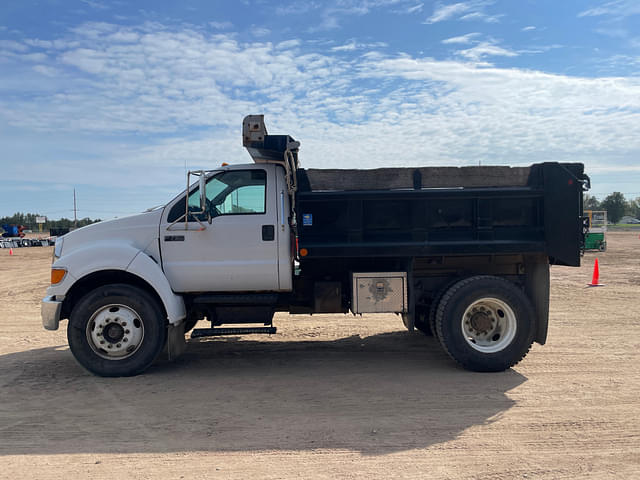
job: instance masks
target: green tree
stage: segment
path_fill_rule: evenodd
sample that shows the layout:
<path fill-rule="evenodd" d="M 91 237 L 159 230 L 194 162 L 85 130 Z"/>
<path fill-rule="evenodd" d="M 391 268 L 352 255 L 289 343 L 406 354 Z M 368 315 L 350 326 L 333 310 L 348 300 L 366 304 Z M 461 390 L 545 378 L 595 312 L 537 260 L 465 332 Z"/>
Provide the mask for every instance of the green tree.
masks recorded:
<path fill-rule="evenodd" d="M 628 206 L 627 213 L 635 218 L 640 218 L 640 197 L 638 197 L 633 200 L 629 200 L 628 202 Z"/>
<path fill-rule="evenodd" d="M 620 192 L 614 192 L 606 197 L 601 203 L 601 207 L 607 211 L 608 220 L 612 223 L 617 223 L 621 219 L 624 214 L 627 207 L 627 203 L 624 195 Z"/>
<path fill-rule="evenodd" d="M 600 203 L 595 196 L 590 195 L 585 193 L 584 196 L 583 203 L 585 211 L 586 210 L 601 210 L 601 205 Z"/>
<path fill-rule="evenodd" d="M 17 212 L 13 216 L 0 217 L 0 231 L 2 231 L 1 225 L 23 225 L 28 229 L 30 229 L 36 232 L 39 230 L 38 225 L 35 218 L 42 215 L 38 214 Z M 65 228 L 73 227 L 74 221 L 66 218 L 62 218 L 58 220 L 47 220 L 43 227 L 44 230 L 49 230 L 50 227 Z M 93 220 L 87 217 L 88 218 L 78 219 L 78 227 L 84 226 L 101 221 L 100 219 Z"/>

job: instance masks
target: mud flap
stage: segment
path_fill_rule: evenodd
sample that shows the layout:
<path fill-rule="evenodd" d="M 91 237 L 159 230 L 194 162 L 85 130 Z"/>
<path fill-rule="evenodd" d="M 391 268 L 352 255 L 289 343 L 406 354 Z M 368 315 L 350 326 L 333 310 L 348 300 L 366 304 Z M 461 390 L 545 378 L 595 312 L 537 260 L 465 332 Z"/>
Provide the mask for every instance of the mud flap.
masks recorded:
<path fill-rule="evenodd" d="M 550 278 L 549 269 L 549 262 L 547 257 L 543 255 L 537 256 L 525 256 L 525 290 L 535 310 L 536 316 L 536 332 L 534 338 L 536 342 L 542 345 L 546 343 L 549 315 Z"/>
<path fill-rule="evenodd" d="M 173 361 L 183 354 L 186 349 L 185 332 L 184 330 L 185 324 L 184 320 L 177 325 L 168 325 L 167 336 L 166 352 L 169 361 Z"/>

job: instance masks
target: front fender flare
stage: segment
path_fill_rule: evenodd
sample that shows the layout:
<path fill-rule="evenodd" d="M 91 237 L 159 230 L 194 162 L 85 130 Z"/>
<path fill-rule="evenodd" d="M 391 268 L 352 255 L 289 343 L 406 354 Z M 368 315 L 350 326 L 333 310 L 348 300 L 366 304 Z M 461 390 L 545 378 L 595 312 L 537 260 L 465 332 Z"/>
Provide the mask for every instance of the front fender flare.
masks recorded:
<path fill-rule="evenodd" d="M 126 268 L 126 271 L 135 275 L 146 281 L 157 293 L 164 305 L 167 315 L 170 324 L 177 324 L 186 317 L 186 311 L 183 298 L 173 292 L 167 279 L 159 265 L 143 252 L 139 252 Z"/>

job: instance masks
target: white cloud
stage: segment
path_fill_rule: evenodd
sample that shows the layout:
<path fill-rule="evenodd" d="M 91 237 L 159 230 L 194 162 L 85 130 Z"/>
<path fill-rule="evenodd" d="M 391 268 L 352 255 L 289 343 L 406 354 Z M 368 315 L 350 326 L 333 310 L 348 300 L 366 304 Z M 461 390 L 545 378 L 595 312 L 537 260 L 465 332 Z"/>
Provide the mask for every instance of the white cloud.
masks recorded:
<path fill-rule="evenodd" d="M 234 34 L 208 34 L 198 30 L 147 24 L 136 27 L 84 26 L 73 37 L 57 39 L 61 50 L 50 53 L 46 65 L 32 65 L 24 60 L 25 69 L 38 71 L 33 81 L 25 83 L 23 75 L 1 76 L 0 123 L 39 135 L 74 139 L 73 149 L 91 158 L 65 161 L 62 155 L 41 154 L 42 163 L 16 164 L 2 172 L 5 180 L 22 179 L 26 167 L 38 181 L 113 183 L 179 188 L 185 160 L 191 168 L 216 166 L 222 161 L 245 162 L 249 159 L 239 143 L 238 128 L 245 114 L 265 112 L 270 132 L 290 134 L 302 142 L 301 158 L 304 166 L 343 168 L 345 147 L 359 153 L 349 158 L 348 167 L 404 166 L 426 164 L 477 164 L 478 160 L 499 164 L 525 164 L 547 160 L 584 161 L 595 167 L 606 165 L 605 158 L 616 158 L 616 166 L 636 165 L 640 150 L 640 80 L 636 78 L 581 78 L 520 69 L 478 66 L 492 56 L 514 56 L 518 53 L 486 41 L 459 51 L 464 61 L 443 61 L 406 55 L 393 57 L 377 51 L 351 57 L 313 49 L 293 38 L 280 44 L 240 42 Z M 111 36 L 127 32 L 138 34 L 139 41 L 131 43 L 114 42 Z M 20 138 L 13 151 L 20 152 L 27 142 Z M 88 168 L 94 173 L 89 180 L 85 174 Z M 39 75 L 49 75 L 46 83 Z"/>
<path fill-rule="evenodd" d="M 35 65 L 34 67 L 33 65 L 33 70 L 39 73 L 48 77 L 54 77 L 60 74 L 60 72 L 56 69 L 48 66 L 42 65 Z"/>
<path fill-rule="evenodd" d="M 602 28 L 596 28 L 595 31 L 597 33 L 614 38 L 625 38 L 628 36 L 628 32 L 622 28 L 616 28 L 608 27 Z"/>
<path fill-rule="evenodd" d="M 308 29 L 310 33 L 333 30 L 341 27 L 341 23 L 343 19 L 349 16 L 363 16 L 368 14 L 374 10 L 380 10 L 387 9 L 387 13 L 398 14 L 409 14 L 416 13 L 422 10 L 424 3 L 416 4 L 415 0 L 331 0 L 324 2 L 293 2 L 293 4 L 278 7 L 275 14 L 288 16 L 297 15 L 309 15 L 311 11 L 317 12 L 316 16 L 320 17 L 320 22 L 316 25 Z"/>
<path fill-rule="evenodd" d="M 460 50 L 457 53 L 462 56 L 476 62 L 481 61 L 486 57 L 493 56 L 499 56 L 514 57 L 518 55 L 518 53 L 504 48 L 489 42 L 482 42 L 477 45 L 468 49 Z"/>
<path fill-rule="evenodd" d="M 352 51 L 356 50 L 357 46 L 356 47 L 356 42 L 352 40 L 348 43 L 340 46 L 336 46 L 331 48 L 332 51 Z"/>
<path fill-rule="evenodd" d="M 30 46 L 44 48 L 48 49 L 53 47 L 53 42 L 45 40 L 33 39 L 26 39 L 24 42 L 25 44 Z"/>
<path fill-rule="evenodd" d="M 28 61 L 31 62 L 43 62 L 48 59 L 46 54 L 37 52 L 38 53 L 31 53 L 25 54 L 20 56 L 22 60 Z"/>
<path fill-rule="evenodd" d="M 532 31 L 536 29 L 536 27 L 534 26 L 526 26 L 524 27 L 520 30 L 524 32 L 527 31 Z"/>
<path fill-rule="evenodd" d="M 579 13 L 577 17 L 590 17 L 603 16 L 612 17 L 615 19 L 620 19 L 635 15 L 640 15 L 640 3 L 636 0 L 615 0 L 613 1 L 607 2 L 600 6 L 590 8 Z"/>
<path fill-rule="evenodd" d="M 471 8 L 467 3 L 455 3 L 457 4 L 445 5 L 437 5 L 432 16 L 427 19 L 425 23 L 434 23 L 442 21 L 451 19 L 451 18 L 467 11 Z"/>
<path fill-rule="evenodd" d="M 102 52 L 95 50 L 84 48 L 73 50 L 66 52 L 61 55 L 60 60 L 63 63 L 74 66 L 82 70 L 91 74 L 96 74 L 102 72 L 106 65 L 106 60 Z"/>
<path fill-rule="evenodd" d="M 105 10 L 109 8 L 107 5 L 102 4 L 102 3 L 91 0 L 79 0 L 83 3 L 91 7 L 92 8 L 99 10 Z"/>
<path fill-rule="evenodd" d="M 133 43 L 138 41 L 140 37 L 137 33 L 130 31 L 124 30 L 122 31 L 118 31 L 106 37 L 107 41 L 115 43 Z"/>
<path fill-rule="evenodd" d="M 488 15 L 482 12 L 473 12 L 460 17 L 460 20 L 465 21 L 482 21 L 486 23 L 499 23 L 500 19 L 505 15 Z"/>
<path fill-rule="evenodd" d="M 460 36 L 452 37 L 444 40 L 440 43 L 447 44 L 468 44 L 472 42 L 474 38 L 480 35 L 478 32 L 474 32 Z"/>
<path fill-rule="evenodd" d="M 490 23 L 495 23 L 499 17 L 491 16 L 484 13 L 484 7 L 494 4 L 494 0 L 470 0 L 451 4 L 436 3 L 433 14 L 423 23 L 431 24 L 443 21 L 456 19 L 465 20 L 481 20 Z"/>
<path fill-rule="evenodd" d="M 232 22 L 226 21 L 213 21 L 208 24 L 213 28 L 217 30 L 227 30 L 231 29 L 234 26 Z"/>
<path fill-rule="evenodd" d="M 385 47 L 389 45 L 383 42 L 362 43 L 357 42 L 353 39 L 344 44 L 339 46 L 332 47 L 330 51 L 341 52 L 347 52 L 364 49 Z"/>
<path fill-rule="evenodd" d="M 0 48 L 13 52 L 26 52 L 28 49 L 28 47 L 22 43 L 11 40 L 0 40 Z"/>
<path fill-rule="evenodd" d="M 404 13 L 409 14 L 416 13 L 422 11 L 424 4 L 422 3 L 406 8 L 404 11 Z"/>
<path fill-rule="evenodd" d="M 281 49 L 289 49 L 294 48 L 300 46 L 302 42 L 300 40 L 296 39 L 292 39 L 290 40 L 282 41 L 276 45 L 276 48 Z"/>
<path fill-rule="evenodd" d="M 271 32 L 271 30 L 267 28 L 253 26 L 251 29 L 252 34 L 257 37 L 263 37 L 268 36 Z"/>

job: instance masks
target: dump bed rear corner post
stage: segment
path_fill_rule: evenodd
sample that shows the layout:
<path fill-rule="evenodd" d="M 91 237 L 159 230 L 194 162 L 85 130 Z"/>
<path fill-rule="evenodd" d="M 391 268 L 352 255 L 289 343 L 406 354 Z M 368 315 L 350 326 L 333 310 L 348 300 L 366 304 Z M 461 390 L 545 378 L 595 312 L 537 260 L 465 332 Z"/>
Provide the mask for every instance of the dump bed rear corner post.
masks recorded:
<path fill-rule="evenodd" d="M 550 291 L 549 268 L 549 261 L 547 255 L 527 255 L 524 257 L 525 275 L 525 292 L 531 301 L 536 313 L 536 329 L 534 339 L 537 343 L 544 345 L 546 341 L 547 336 L 549 312 L 549 295 Z"/>

